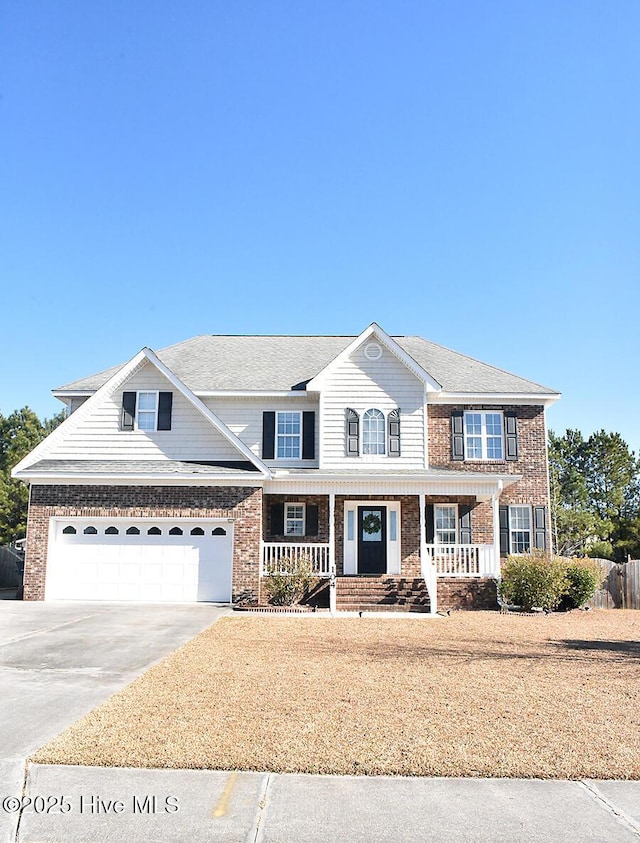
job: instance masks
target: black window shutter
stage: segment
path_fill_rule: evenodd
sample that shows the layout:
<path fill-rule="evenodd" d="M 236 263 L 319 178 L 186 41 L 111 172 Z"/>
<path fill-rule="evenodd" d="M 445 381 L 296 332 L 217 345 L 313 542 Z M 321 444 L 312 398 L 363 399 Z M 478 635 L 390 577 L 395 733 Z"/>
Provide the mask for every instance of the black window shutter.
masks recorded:
<path fill-rule="evenodd" d="M 452 441 L 451 445 L 452 453 L 452 460 L 464 460 L 464 415 L 463 411 L 453 411 L 451 418 Z"/>
<path fill-rule="evenodd" d="M 460 544 L 472 544 L 471 513 L 472 507 L 467 504 L 461 504 L 459 507 L 459 528 Z"/>
<path fill-rule="evenodd" d="M 271 411 L 264 411 L 263 416 L 262 447 L 262 459 L 274 459 L 275 437 L 275 412 Z"/>
<path fill-rule="evenodd" d="M 427 544 L 433 544 L 435 535 L 434 530 L 434 506 L 431 504 L 427 504 L 425 508 L 426 522 L 426 540 Z"/>
<path fill-rule="evenodd" d="M 505 456 L 506 460 L 518 460 L 518 446 L 517 423 L 517 417 L 515 412 L 504 412 L 505 426 L 505 433 L 506 451 Z"/>
<path fill-rule="evenodd" d="M 275 503 L 271 505 L 271 535 L 284 535 L 284 503 Z"/>
<path fill-rule="evenodd" d="M 502 555 L 507 555 L 509 551 L 509 511 L 508 506 L 499 506 L 500 553 Z"/>
<path fill-rule="evenodd" d="M 173 397 L 172 392 L 159 392 L 158 417 L 157 430 L 171 430 L 172 402 Z"/>
<path fill-rule="evenodd" d="M 544 506 L 534 506 L 534 544 L 536 549 L 543 550 L 547 550 L 546 533 L 546 510 Z"/>
<path fill-rule="evenodd" d="M 315 459 L 315 411 L 303 411 L 302 439 L 302 459 L 307 460 L 311 460 Z"/>
<path fill-rule="evenodd" d="M 346 456 L 359 456 L 359 416 L 353 409 L 347 408 L 346 411 Z"/>
<path fill-rule="evenodd" d="M 318 535 L 318 505 L 306 505 L 306 514 L 305 535 L 315 537 Z"/>
<path fill-rule="evenodd" d="M 388 418 L 388 455 L 391 457 L 400 457 L 400 408 L 390 411 Z"/>
<path fill-rule="evenodd" d="M 123 395 L 122 407 L 121 428 L 123 430 L 133 430 L 136 410 L 136 391 L 131 392 L 124 392 Z"/>

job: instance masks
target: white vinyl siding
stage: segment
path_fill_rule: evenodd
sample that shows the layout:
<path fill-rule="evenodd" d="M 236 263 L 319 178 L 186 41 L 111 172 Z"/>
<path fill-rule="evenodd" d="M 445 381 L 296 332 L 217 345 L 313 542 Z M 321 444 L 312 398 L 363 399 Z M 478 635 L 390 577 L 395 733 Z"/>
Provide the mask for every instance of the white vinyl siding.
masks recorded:
<path fill-rule="evenodd" d="M 321 468 L 344 468 L 347 461 L 345 455 L 345 408 L 353 408 L 360 416 L 361 457 L 348 459 L 349 470 L 370 470 L 372 465 L 382 468 L 425 468 L 425 427 L 424 384 L 385 348 L 380 359 L 372 361 L 365 357 L 364 348 L 360 347 L 334 369 L 322 392 L 322 445 Z M 385 423 L 385 453 L 364 456 L 362 452 L 362 424 L 364 411 L 375 408 L 384 413 L 386 423 L 390 411 L 400 408 L 401 431 L 401 456 L 391 458 L 386 454 L 388 430 Z"/>
<path fill-rule="evenodd" d="M 315 424 L 316 460 L 289 459 L 277 459 L 277 467 L 299 467 L 312 468 L 318 466 L 319 436 L 319 409 L 317 400 L 302 393 L 299 398 L 292 398 L 242 397 L 237 398 L 223 397 L 219 398 L 207 397 L 204 402 L 256 456 L 261 457 L 262 439 L 263 411 L 288 412 L 302 413 L 304 411 L 315 411 Z"/>
<path fill-rule="evenodd" d="M 93 412 L 84 419 L 46 456 L 53 459 L 117 460 L 121 459 L 154 460 L 245 460 L 244 456 L 204 418 L 182 394 L 149 362 L 139 369 L 109 397 L 93 408 Z M 173 392 L 172 431 L 120 431 L 123 391 L 150 392 L 169 391 Z"/>

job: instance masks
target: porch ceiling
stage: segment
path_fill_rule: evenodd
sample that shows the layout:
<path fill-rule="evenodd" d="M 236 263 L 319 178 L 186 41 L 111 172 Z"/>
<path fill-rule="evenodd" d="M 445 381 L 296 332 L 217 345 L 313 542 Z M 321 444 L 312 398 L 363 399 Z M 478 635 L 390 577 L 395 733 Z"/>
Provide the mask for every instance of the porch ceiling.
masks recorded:
<path fill-rule="evenodd" d="M 522 479 L 522 475 L 430 469 L 425 470 L 403 469 L 372 473 L 361 473 L 351 470 L 322 470 L 291 469 L 276 471 L 273 478 L 264 482 L 264 492 L 276 494 L 304 493 L 311 494 L 393 494 L 470 495 L 480 499 L 488 499 Z"/>

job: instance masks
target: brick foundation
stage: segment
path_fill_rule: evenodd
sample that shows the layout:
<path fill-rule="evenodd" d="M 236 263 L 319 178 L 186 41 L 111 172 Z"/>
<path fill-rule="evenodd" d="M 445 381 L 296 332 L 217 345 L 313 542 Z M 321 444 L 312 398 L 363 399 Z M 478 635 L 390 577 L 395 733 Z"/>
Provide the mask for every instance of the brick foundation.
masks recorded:
<path fill-rule="evenodd" d="M 486 578 L 438 578 L 437 585 L 438 611 L 463 609 L 467 610 L 476 609 L 498 609 L 495 580 Z"/>
<path fill-rule="evenodd" d="M 234 603 L 257 602 L 259 589 L 260 543 L 262 528 L 262 490 L 249 487 L 190 487 L 112 486 L 43 486 L 33 485 L 31 491 L 31 501 L 29 511 L 23 597 L 27 600 L 44 600 L 49 527 L 51 517 L 69 517 L 160 518 L 173 517 L 183 519 L 233 518 L 234 522 L 234 541 L 232 590 Z"/>

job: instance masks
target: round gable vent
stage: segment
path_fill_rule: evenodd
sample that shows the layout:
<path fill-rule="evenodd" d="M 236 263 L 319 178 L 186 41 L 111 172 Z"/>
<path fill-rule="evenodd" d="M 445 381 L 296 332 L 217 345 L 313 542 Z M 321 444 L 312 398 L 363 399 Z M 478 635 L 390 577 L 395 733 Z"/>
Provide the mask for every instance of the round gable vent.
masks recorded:
<path fill-rule="evenodd" d="M 379 360 L 382 356 L 382 348 L 379 344 L 374 342 L 370 342 L 365 346 L 364 353 L 365 357 L 369 360 Z"/>

